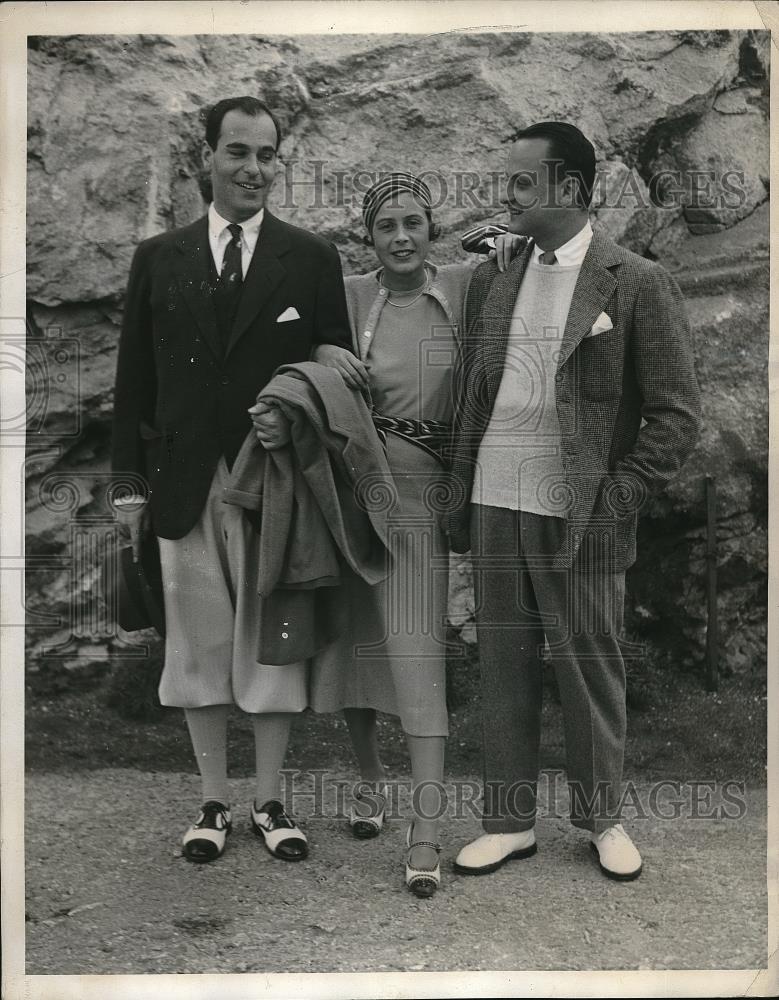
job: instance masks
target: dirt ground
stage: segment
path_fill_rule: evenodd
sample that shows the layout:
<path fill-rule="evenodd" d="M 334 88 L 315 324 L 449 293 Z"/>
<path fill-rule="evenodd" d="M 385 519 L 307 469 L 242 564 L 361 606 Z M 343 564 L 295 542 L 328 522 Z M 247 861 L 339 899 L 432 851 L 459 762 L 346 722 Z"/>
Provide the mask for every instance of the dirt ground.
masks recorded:
<path fill-rule="evenodd" d="M 197 795 L 197 782 L 190 776 L 109 769 L 72 775 L 31 774 L 27 784 L 27 973 L 51 974 L 442 971 L 447 970 L 752 969 L 766 964 L 766 805 L 762 789 L 747 790 L 745 815 L 739 819 L 637 820 L 625 823 L 643 852 L 645 871 L 635 883 L 619 884 L 603 878 L 588 849 L 586 835 L 555 816 L 538 820 L 539 851 L 532 859 L 512 862 L 490 876 L 455 875 L 450 865 L 459 847 L 481 831 L 476 819 L 448 819 L 443 825 L 442 888 L 432 900 L 416 900 L 401 879 L 405 822 L 394 819 L 375 841 L 354 842 L 343 819 L 312 819 L 299 809 L 312 845 L 309 860 L 291 865 L 273 859 L 249 831 L 250 779 L 234 781 L 235 829 L 219 862 L 198 867 L 181 858 L 179 830 Z"/>
<path fill-rule="evenodd" d="M 655 676 L 631 702 L 625 778 L 636 789 L 624 822 L 644 856 L 644 874 L 633 884 L 605 880 L 588 850 L 586 834 L 569 826 L 561 774 L 564 758 L 559 707 L 550 691 L 545 716 L 538 855 L 482 877 L 458 876 L 450 867 L 459 847 L 481 831 L 474 810 L 456 808 L 457 788 L 465 799 L 478 787 L 480 726 L 477 687 L 461 689 L 452 709 L 448 759 L 449 811 L 442 824 L 442 888 L 431 901 L 416 900 L 403 885 L 404 816 L 409 815 L 407 758 L 396 719 L 380 719 L 383 754 L 396 792 L 394 816 L 376 841 L 353 840 L 334 790 L 356 779 L 344 723 L 340 718 L 305 715 L 296 720 L 287 766 L 302 794 L 294 802 L 312 844 L 309 860 L 295 865 L 276 861 L 251 834 L 248 823 L 253 755 L 250 726 L 237 714 L 232 724 L 229 754 L 235 826 L 222 860 L 198 867 L 181 858 L 180 835 L 195 813 L 198 791 L 185 724 L 177 711 L 153 711 L 147 722 L 131 721 L 106 705 L 106 685 L 79 693 L 28 697 L 26 806 L 27 974 L 439 971 L 445 970 L 746 969 L 767 965 L 765 741 L 766 693 L 760 681 L 724 680 L 718 693 L 707 693 L 696 676 Z M 317 806 L 311 769 L 320 769 L 324 796 Z"/>

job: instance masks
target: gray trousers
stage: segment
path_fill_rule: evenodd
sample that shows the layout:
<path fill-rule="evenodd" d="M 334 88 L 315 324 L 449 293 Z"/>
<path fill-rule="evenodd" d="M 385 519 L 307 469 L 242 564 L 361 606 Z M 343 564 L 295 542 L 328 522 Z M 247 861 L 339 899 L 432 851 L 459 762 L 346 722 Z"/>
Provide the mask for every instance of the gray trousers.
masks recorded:
<path fill-rule="evenodd" d="M 567 530 L 565 519 L 481 505 L 472 506 L 471 536 L 482 691 L 484 779 L 483 829 L 489 833 L 519 832 L 533 827 L 535 820 L 542 709 L 542 654 L 547 640 L 562 704 L 572 824 L 597 832 L 617 822 L 626 728 L 625 667 L 617 638 L 623 627 L 625 572 L 609 572 L 608 564 L 593 562 L 576 569 L 549 569 Z"/>

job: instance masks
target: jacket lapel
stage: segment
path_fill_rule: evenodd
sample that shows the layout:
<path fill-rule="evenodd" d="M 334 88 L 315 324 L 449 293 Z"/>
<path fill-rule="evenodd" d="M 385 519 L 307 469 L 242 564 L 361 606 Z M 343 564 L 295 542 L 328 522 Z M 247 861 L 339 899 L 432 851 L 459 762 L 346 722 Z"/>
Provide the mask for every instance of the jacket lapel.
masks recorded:
<path fill-rule="evenodd" d="M 290 250 L 289 239 L 281 223 L 266 209 L 257 242 L 245 280 L 238 309 L 226 353 L 229 354 L 241 337 L 247 330 L 275 289 L 286 278 L 287 270 L 278 259 Z"/>
<path fill-rule="evenodd" d="M 479 363 L 483 366 L 492 404 L 496 396 L 502 379 L 510 327 L 515 303 L 526 268 L 531 256 L 533 243 L 530 240 L 504 272 L 498 272 L 492 282 L 481 312 L 481 334 L 480 339 L 481 349 Z"/>
<path fill-rule="evenodd" d="M 176 246 L 180 256 L 177 278 L 179 288 L 191 311 L 198 328 L 217 358 L 221 357 L 220 341 L 210 287 L 210 252 L 207 215 L 181 231 Z"/>
<path fill-rule="evenodd" d="M 573 294 L 562 341 L 558 368 L 566 362 L 593 324 L 613 293 L 617 283 L 616 278 L 608 269 L 621 261 L 617 246 L 604 236 L 596 232 L 593 236 L 583 262 Z"/>

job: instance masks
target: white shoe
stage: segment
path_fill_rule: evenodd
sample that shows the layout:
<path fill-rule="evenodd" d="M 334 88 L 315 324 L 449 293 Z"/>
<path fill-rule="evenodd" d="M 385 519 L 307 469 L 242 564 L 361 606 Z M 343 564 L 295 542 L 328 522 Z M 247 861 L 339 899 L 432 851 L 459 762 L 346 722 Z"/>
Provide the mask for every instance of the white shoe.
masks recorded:
<path fill-rule="evenodd" d="M 526 858 L 535 854 L 537 850 L 534 829 L 510 834 L 484 834 L 461 849 L 454 863 L 455 870 L 462 874 L 486 874 L 496 870 L 509 860 Z"/>
<path fill-rule="evenodd" d="M 629 881 L 638 877 L 642 871 L 642 859 L 637 849 L 620 823 L 608 828 L 599 834 L 591 834 L 591 849 L 598 855 L 600 868 L 604 875 L 612 879 L 623 881 Z"/>

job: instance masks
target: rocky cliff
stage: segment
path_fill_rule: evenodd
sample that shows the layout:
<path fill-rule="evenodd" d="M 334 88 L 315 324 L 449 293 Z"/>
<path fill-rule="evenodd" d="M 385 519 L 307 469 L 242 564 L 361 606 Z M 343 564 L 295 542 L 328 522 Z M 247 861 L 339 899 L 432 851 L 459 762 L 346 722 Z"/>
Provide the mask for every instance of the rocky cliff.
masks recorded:
<path fill-rule="evenodd" d="M 642 520 L 640 558 L 630 577 L 631 630 L 682 667 L 700 664 L 705 636 L 705 475 L 717 476 L 719 502 L 721 656 L 726 671 L 763 671 L 765 664 L 767 556 L 768 131 L 768 34 L 748 32 L 657 32 L 613 35 L 451 34 L 432 36 L 185 36 L 37 37 L 29 40 L 28 341 L 27 582 L 31 670 L 53 663 L 56 670 L 100 664 L 116 644 L 96 597 L 97 565 L 113 530 L 105 493 L 116 345 L 130 258 L 139 239 L 195 219 L 202 211 L 199 109 L 224 95 L 255 93 L 280 111 L 286 133 L 272 206 L 282 217 L 326 236 L 339 246 L 347 274 L 372 267 L 372 253 L 361 243 L 360 195 L 375 174 L 393 168 L 427 173 L 444 236 L 434 249 L 437 261 L 459 260 L 458 234 L 477 221 L 500 218 L 500 177 L 507 145 L 516 129 L 541 118 L 572 119 L 592 138 L 599 155 L 597 223 L 626 246 L 666 263 L 686 293 L 704 402 L 704 433 L 689 466 Z M 452 579 L 452 620 L 467 625 L 471 602 L 467 564 L 459 562 Z"/>

